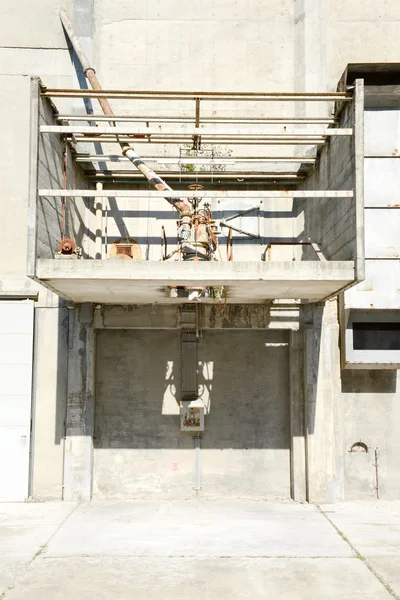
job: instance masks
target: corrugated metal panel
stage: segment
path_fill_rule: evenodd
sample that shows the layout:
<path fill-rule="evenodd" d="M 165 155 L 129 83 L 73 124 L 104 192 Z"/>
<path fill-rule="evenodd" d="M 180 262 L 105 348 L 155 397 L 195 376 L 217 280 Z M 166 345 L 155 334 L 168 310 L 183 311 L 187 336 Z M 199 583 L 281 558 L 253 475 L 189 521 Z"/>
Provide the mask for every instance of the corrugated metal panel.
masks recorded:
<path fill-rule="evenodd" d="M 0 486 L 0 500 L 24 500 L 28 494 L 29 452 L 30 448 L 31 393 L 32 371 L 33 319 L 33 302 L 0 302 L 0 309 Z"/>

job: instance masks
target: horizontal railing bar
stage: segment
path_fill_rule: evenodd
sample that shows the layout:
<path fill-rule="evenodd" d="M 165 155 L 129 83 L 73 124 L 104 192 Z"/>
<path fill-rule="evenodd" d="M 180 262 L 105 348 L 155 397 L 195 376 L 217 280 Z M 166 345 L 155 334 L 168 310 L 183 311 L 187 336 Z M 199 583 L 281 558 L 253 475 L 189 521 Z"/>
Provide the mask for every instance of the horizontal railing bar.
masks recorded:
<path fill-rule="evenodd" d="M 216 137 L 223 136 L 225 137 L 230 136 L 236 137 L 247 136 L 252 138 L 269 137 L 273 138 L 278 137 L 288 137 L 292 136 L 297 138 L 304 137 L 341 136 L 350 136 L 353 132 L 353 128 L 322 128 L 318 130 L 301 130 L 282 128 L 285 130 L 266 130 L 261 132 L 248 129 L 234 128 L 236 129 L 213 129 L 197 127 L 185 128 L 180 129 L 167 127 L 152 128 L 134 127 L 106 127 L 51 125 L 42 125 L 39 132 L 44 133 L 81 134 L 111 135 L 164 136 L 186 136 L 191 137 L 195 135 Z"/>
<path fill-rule="evenodd" d="M 305 175 L 300 175 L 296 173 L 268 173 L 232 171 L 226 172 L 202 171 L 204 172 L 195 172 L 196 178 L 208 178 L 213 177 L 217 179 L 234 179 L 238 178 L 255 179 L 273 179 L 292 180 L 305 179 Z M 142 174 L 138 172 L 128 171 L 100 171 L 85 172 L 86 177 L 91 178 L 119 178 L 136 179 L 143 178 Z M 193 178 L 194 172 L 168 171 L 159 171 L 158 174 L 164 178 Z"/>
<path fill-rule="evenodd" d="M 200 123 L 227 123 L 260 124 L 264 123 L 273 124 L 280 124 L 284 123 L 293 124 L 333 124 L 337 122 L 336 118 L 307 117 L 286 117 L 241 117 L 200 117 Z M 130 122 L 180 122 L 195 123 L 196 119 L 195 116 L 191 117 L 168 116 L 164 117 L 160 116 L 139 116 L 133 117 L 125 115 L 117 116 L 96 115 L 92 114 L 79 115 L 69 114 L 67 115 L 57 115 L 56 120 L 61 121 L 67 120 L 74 121 L 81 121 Z"/>
<path fill-rule="evenodd" d="M 326 138 L 280 139 L 267 139 L 261 140 L 244 138 L 240 139 L 210 138 L 206 138 L 202 136 L 203 143 L 212 144 L 219 144 L 224 143 L 232 145 L 313 145 L 325 143 Z M 77 142 L 88 143 L 106 143 L 133 142 L 133 137 L 119 136 L 119 140 L 114 137 L 105 137 L 74 136 Z M 152 140 L 144 139 L 136 139 L 134 143 L 159 144 L 183 144 L 188 143 L 188 138 L 181 139 L 167 138 L 161 138 Z"/>
<path fill-rule="evenodd" d="M 70 189 L 38 189 L 38 197 L 121 197 L 144 198 L 173 198 L 177 197 L 184 198 L 242 198 L 246 197 L 251 198 L 352 198 L 355 193 L 351 190 L 328 191 L 322 190 L 306 190 L 268 191 L 264 190 L 260 191 L 251 191 L 237 190 L 239 191 L 202 190 L 198 192 L 186 190 L 180 190 L 169 194 L 165 191 L 135 190 L 102 190 L 78 189 L 74 190 Z"/>
<path fill-rule="evenodd" d="M 181 99 L 194 100 L 198 99 L 203 100 L 235 100 L 242 101 L 259 99 L 260 100 L 271 100 L 280 101 L 284 100 L 297 101 L 309 100 L 312 101 L 328 101 L 341 100 L 347 101 L 352 100 L 352 94 L 343 92 L 300 92 L 296 93 L 274 92 L 196 92 L 174 91 L 155 91 L 106 89 L 99 91 L 88 89 L 56 88 L 50 88 L 42 87 L 41 96 L 76 97 L 89 97 L 147 99 Z"/>
<path fill-rule="evenodd" d="M 214 165 L 232 164 L 242 162 L 274 162 L 278 163 L 282 162 L 305 163 L 314 163 L 316 158 L 304 157 L 265 157 L 261 156 L 257 157 L 233 157 L 221 158 L 217 157 L 213 158 L 207 157 L 202 158 L 198 157 L 183 156 L 181 157 L 143 157 L 142 160 L 149 162 L 155 162 L 158 164 L 201 164 L 216 164 Z M 92 154 L 90 155 L 79 154 L 75 155 L 75 162 L 130 162 L 130 160 L 124 156 L 114 155 Z"/>

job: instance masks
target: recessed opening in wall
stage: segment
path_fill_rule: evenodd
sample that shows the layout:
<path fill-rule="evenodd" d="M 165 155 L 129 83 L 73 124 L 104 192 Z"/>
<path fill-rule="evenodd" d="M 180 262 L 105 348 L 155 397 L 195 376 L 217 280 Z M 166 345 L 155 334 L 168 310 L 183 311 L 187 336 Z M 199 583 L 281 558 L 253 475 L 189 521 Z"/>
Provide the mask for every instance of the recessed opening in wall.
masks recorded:
<path fill-rule="evenodd" d="M 353 322 L 353 348 L 356 350 L 400 350 L 400 322 Z"/>

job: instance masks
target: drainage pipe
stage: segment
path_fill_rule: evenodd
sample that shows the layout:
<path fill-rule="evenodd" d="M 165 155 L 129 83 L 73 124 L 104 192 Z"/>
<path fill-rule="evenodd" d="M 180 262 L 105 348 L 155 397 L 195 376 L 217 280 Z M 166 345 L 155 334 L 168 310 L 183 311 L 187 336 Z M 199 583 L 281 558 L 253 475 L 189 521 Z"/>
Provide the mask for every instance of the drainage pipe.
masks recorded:
<path fill-rule="evenodd" d="M 85 75 L 94 90 L 99 91 L 103 91 L 96 75 L 95 69 L 91 66 L 78 38 L 73 30 L 72 25 L 65 11 L 60 11 L 60 19 L 79 60 Z M 158 191 L 172 191 L 171 187 L 152 170 L 136 153 L 131 145 L 125 142 L 121 142 L 118 135 L 116 136 L 121 148 L 122 152 L 146 178 Z M 166 197 L 166 200 L 177 209 L 181 217 L 192 217 L 193 211 L 191 206 L 187 199 Z M 115 116 L 110 104 L 106 97 L 97 97 L 99 103 L 103 111 L 106 116 Z M 110 121 L 110 125 L 115 126 L 115 122 Z"/>
<path fill-rule="evenodd" d="M 194 441 L 195 457 L 195 481 L 194 490 L 197 496 L 202 489 L 201 484 L 201 460 L 200 456 L 201 442 L 200 434 L 198 432 L 197 436 L 192 437 Z"/>

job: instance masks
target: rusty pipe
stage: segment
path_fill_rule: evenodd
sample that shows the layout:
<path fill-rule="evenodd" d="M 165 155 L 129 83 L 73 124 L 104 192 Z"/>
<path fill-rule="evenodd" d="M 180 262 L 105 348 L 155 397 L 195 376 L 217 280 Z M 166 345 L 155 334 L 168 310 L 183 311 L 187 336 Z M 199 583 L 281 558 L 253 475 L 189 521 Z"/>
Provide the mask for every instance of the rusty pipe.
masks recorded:
<path fill-rule="evenodd" d="M 96 75 L 95 69 L 91 66 L 78 38 L 66 13 L 62 10 L 59 14 L 63 26 L 79 60 L 85 75 L 93 89 L 97 91 L 102 91 L 100 83 Z M 158 191 L 172 191 L 171 187 L 151 169 L 135 151 L 133 147 L 128 143 L 120 141 L 119 136 L 116 136 L 121 148 L 122 154 L 128 158 L 133 164 Z M 181 216 L 187 216 L 191 217 L 193 211 L 189 202 L 185 199 L 166 197 L 166 200 L 177 209 Z M 114 116 L 113 110 L 106 97 L 97 97 L 99 103 L 103 111 L 106 116 Z M 110 126 L 115 126 L 115 122 L 110 122 Z"/>

